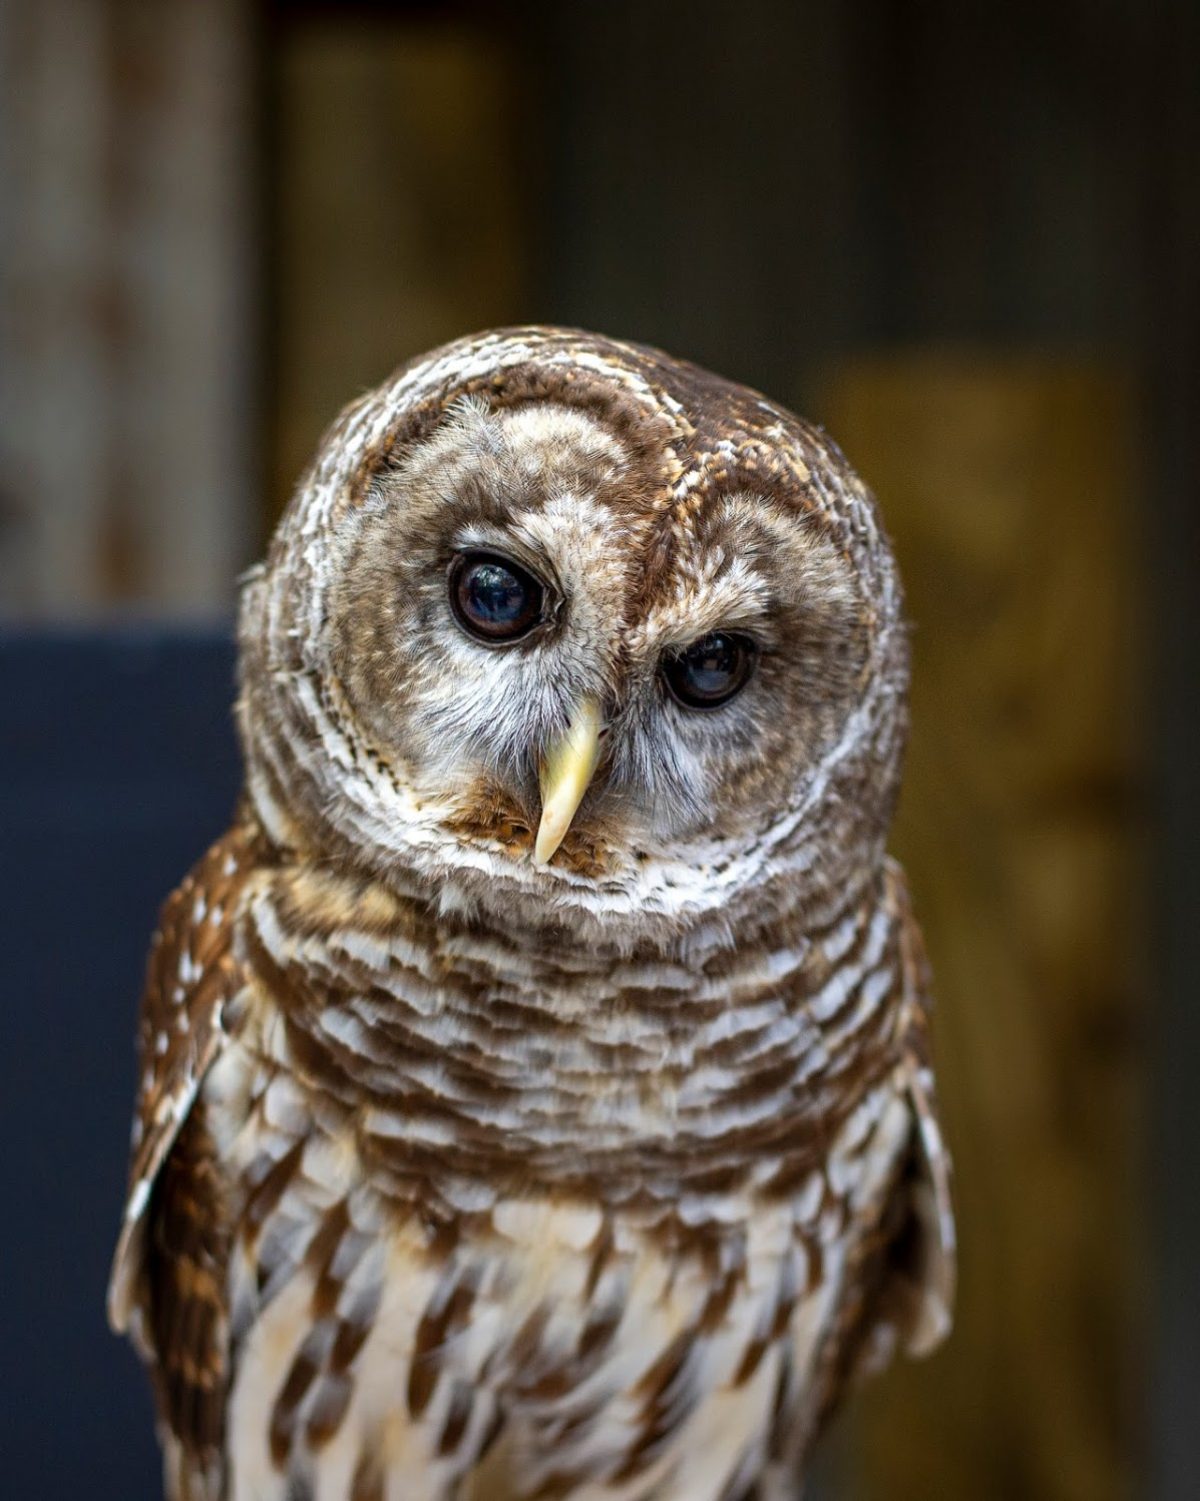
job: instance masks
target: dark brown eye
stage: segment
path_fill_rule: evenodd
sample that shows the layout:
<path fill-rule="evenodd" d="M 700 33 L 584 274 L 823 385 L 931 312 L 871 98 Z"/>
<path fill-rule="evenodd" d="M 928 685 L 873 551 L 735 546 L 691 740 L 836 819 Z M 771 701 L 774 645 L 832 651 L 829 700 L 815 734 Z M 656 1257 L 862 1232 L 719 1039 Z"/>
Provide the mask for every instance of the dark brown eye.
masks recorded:
<path fill-rule="evenodd" d="M 526 634 L 542 617 L 544 591 L 542 585 L 526 571 L 510 560 L 498 555 L 486 553 L 467 553 L 456 557 L 449 574 L 449 597 L 456 618 L 468 633 L 479 639 L 491 642 L 505 642 L 515 640 Z"/>
<path fill-rule="evenodd" d="M 751 638 L 733 633 L 715 632 L 694 643 L 682 651 L 665 657 L 662 666 L 663 676 L 672 695 L 683 706 L 694 709 L 713 709 L 725 704 L 743 688 L 752 674 L 757 657 L 757 648 Z"/>

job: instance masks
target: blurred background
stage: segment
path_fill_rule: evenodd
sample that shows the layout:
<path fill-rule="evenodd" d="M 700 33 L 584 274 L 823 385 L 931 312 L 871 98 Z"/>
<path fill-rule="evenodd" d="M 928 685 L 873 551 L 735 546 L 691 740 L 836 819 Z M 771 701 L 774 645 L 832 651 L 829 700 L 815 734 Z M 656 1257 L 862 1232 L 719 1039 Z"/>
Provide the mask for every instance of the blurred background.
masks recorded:
<path fill-rule="evenodd" d="M 824 1453 L 821 1501 L 1051 1500 L 1200 1497 L 1200 1067 L 1197 684 L 1200 680 L 1200 14 L 1170 0 L 1011 0 L 1002 6 L 874 0 L 266 5 L 245 0 L 8 0 L 0 10 L 0 916 L 7 974 L 0 1070 L 0 1446 L 12 1495 L 149 1498 L 158 1485 L 148 1392 L 133 1355 L 104 1330 L 102 1292 L 121 1199 L 141 963 L 158 900 L 225 821 L 239 780 L 229 716 L 235 575 L 256 557 L 323 428 L 340 406 L 412 354 L 469 331 L 515 321 L 570 322 L 657 344 L 761 388 L 827 426 L 877 492 L 898 547 L 915 623 L 914 735 L 896 848 L 909 867 L 938 982 L 937 1044 L 963 1242 L 955 1337 L 930 1363 L 897 1369 L 852 1406 Z"/>

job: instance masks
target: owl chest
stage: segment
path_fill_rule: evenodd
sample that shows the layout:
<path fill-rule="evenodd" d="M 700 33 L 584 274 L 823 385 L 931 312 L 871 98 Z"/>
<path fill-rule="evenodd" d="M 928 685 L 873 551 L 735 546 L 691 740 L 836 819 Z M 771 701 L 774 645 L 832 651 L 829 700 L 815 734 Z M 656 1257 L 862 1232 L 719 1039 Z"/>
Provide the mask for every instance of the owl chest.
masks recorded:
<path fill-rule="evenodd" d="M 857 1212 L 878 1191 L 899 1149 L 894 1111 L 883 1093 L 849 1140 L 783 1201 L 712 1200 L 706 1219 L 697 1200 L 690 1232 L 665 1231 L 662 1217 L 558 1191 L 496 1192 L 464 1181 L 431 1211 L 366 1150 L 349 1113 L 262 1051 L 220 1070 L 205 1098 L 228 1164 L 236 1232 L 229 1270 L 233 1381 L 227 1433 L 234 1496 L 285 1497 L 289 1480 L 306 1476 L 316 1495 L 440 1495 L 469 1479 L 481 1496 L 535 1495 L 563 1479 L 609 1487 L 598 1495 L 638 1494 L 673 1477 L 663 1495 L 704 1496 L 713 1475 L 726 1478 L 771 1444 L 782 1392 L 793 1428 L 799 1432 L 851 1264 Z"/>

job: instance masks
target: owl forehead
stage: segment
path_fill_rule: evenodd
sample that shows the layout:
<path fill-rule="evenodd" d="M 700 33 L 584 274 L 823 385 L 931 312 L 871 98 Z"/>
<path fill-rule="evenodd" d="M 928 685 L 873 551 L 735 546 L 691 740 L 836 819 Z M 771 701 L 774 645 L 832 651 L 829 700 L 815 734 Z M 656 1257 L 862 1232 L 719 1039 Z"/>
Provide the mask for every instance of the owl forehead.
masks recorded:
<path fill-rule="evenodd" d="M 835 528 L 848 522 L 866 497 L 838 450 L 820 432 L 757 393 L 658 351 L 568 329 L 530 327 L 497 331 L 458 341 L 418 360 L 351 406 L 327 435 L 302 504 L 337 521 L 337 513 L 360 504 L 378 468 L 455 428 L 465 409 L 514 413 L 529 453 L 536 452 L 539 430 L 547 421 L 561 428 L 563 412 L 573 411 L 592 417 L 591 435 L 603 431 L 620 445 L 643 486 L 642 500 L 658 511 L 689 506 L 697 489 L 761 489 L 826 517 Z"/>

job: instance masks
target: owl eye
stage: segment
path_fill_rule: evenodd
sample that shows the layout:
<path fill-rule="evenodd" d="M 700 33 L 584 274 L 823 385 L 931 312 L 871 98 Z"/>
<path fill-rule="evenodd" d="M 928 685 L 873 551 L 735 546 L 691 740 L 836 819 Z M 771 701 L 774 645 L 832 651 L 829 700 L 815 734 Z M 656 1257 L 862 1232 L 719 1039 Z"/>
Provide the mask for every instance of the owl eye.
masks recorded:
<path fill-rule="evenodd" d="M 544 589 L 532 575 L 512 561 L 499 555 L 475 552 L 459 555 L 452 564 L 449 575 L 449 593 L 451 606 L 458 621 L 468 633 L 479 639 L 491 642 L 510 642 L 527 634 L 542 618 Z"/>
<path fill-rule="evenodd" d="M 665 657 L 662 666 L 663 677 L 673 697 L 683 706 L 693 709 L 713 709 L 725 704 L 743 688 L 752 674 L 757 658 L 757 647 L 749 637 L 733 633 L 715 631 L 681 651 Z"/>

